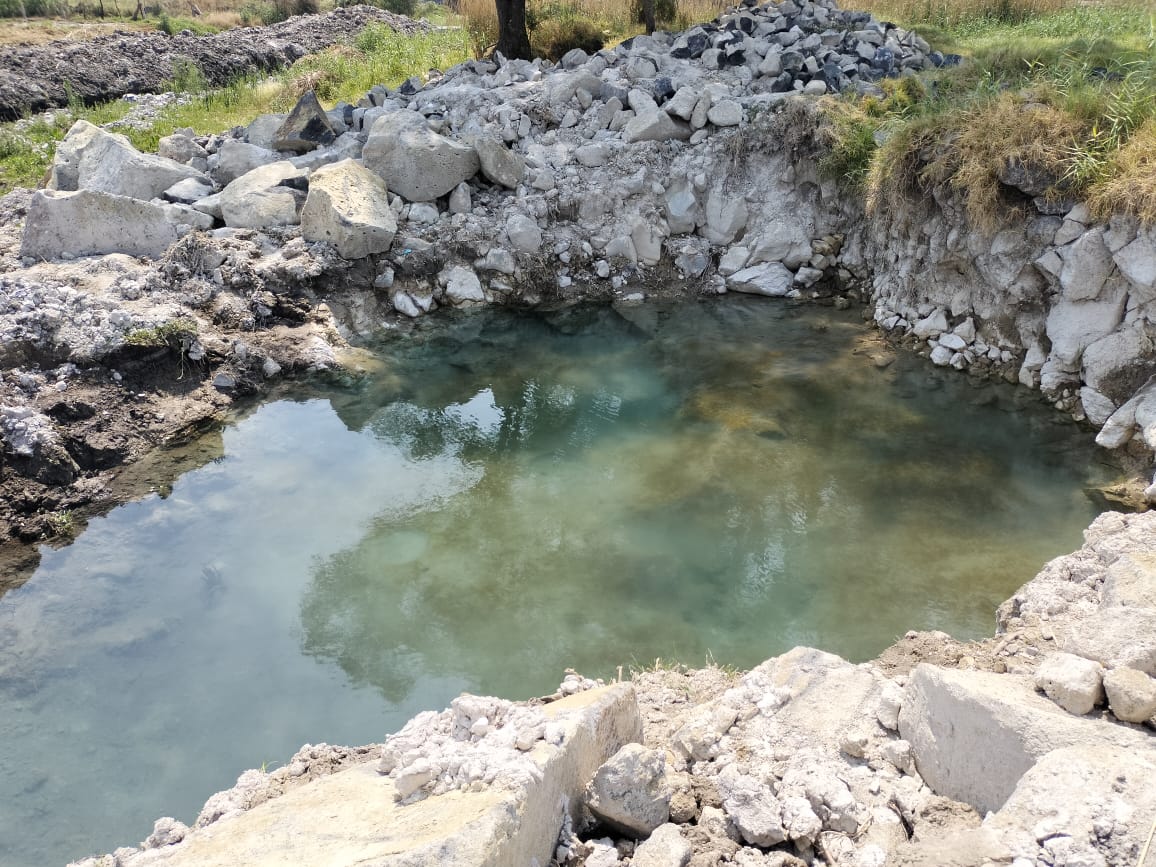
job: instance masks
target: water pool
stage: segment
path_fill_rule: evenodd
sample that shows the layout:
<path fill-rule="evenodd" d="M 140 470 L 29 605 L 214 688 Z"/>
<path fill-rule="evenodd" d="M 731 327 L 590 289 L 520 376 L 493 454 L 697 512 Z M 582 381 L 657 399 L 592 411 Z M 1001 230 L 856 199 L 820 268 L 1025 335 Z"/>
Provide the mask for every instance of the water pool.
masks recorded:
<path fill-rule="evenodd" d="M 1058 418 L 1024 391 L 976 383 L 912 357 L 892 358 L 853 314 L 751 298 L 528 315 L 494 312 L 447 316 L 381 343 L 374 371 L 354 387 L 310 386 L 241 415 L 223 431 L 219 457 L 180 477 L 167 492 L 116 508 L 60 551 L 47 549 L 33 578 L 0 600 L 0 865 L 47 865 L 141 840 L 161 814 L 191 822 L 207 795 L 231 785 L 242 769 L 285 760 L 303 742 L 362 743 L 379 740 L 419 710 L 442 707 L 462 689 L 520 699 L 552 690 L 568 666 L 595 677 L 658 658 L 749 667 L 798 643 L 814 644 L 859 660 L 871 657 L 908 629 L 942 629 L 962 638 L 991 634 L 995 606 L 1050 558 L 1075 548 L 1095 512 L 1082 487 L 1102 479 L 1090 433 Z"/>

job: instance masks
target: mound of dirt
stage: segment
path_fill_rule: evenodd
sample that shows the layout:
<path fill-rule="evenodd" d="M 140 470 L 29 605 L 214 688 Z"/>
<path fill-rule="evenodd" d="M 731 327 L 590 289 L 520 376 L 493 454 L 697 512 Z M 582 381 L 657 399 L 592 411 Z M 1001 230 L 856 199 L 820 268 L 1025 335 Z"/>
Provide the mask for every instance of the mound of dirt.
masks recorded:
<path fill-rule="evenodd" d="M 68 105 L 70 92 L 88 104 L 115 99 L 127 93 L 160 92 L 173 77 L 174 64 L 182 60 L 195 62 L 210 85 L 219 86 L 245 73 L 273 70 L 291 64 L 300 57 L 351 38 L 372 22 L 381 22 L 404 34 L 426 30 L 430 25 L 368 6 L 351 6 L 323 15 L 300 15 L 269 27 L 235 29 L 209 36 L 178 35 L 170 37 L 160 32 L 144 33 L 123 31 L 89 41 L 65 41 L 36 46 L 8 47 L 0 56 L 0 120 L 11 120 L 45 109 Z"/>

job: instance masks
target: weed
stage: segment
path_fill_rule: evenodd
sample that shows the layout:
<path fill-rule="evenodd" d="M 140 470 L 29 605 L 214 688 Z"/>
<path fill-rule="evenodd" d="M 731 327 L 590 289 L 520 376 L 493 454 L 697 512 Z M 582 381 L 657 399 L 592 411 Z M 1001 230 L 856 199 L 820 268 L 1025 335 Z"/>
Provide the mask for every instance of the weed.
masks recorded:
<path fill-rule="evenodd" d="M 189 319 L 179 317 L 153 327 L 135 329 L 126 333 L 124 340 L 126 345 L 135 347 L 164 348 L 184 354 L 196 338 L 198 331 L 196 323 Z"/>
<path fill-rule="evenodd" d="M 73 513 L 68 509 L 50 514 L 47 518 L 47 533 L 50 538 L 65 539 L 72 538 L 77 532 L 76 522 Z"/>

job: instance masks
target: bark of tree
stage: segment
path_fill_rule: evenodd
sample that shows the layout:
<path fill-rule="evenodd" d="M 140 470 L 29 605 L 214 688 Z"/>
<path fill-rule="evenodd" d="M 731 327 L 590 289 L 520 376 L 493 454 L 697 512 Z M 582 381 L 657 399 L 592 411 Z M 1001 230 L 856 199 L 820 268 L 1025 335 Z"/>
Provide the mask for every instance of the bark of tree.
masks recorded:
<path fill-rule="evenodd" d="M 495 0 L 499 25 L 499 34 L 496 50 L 509 59 L 531 59 L 531 49 L 526 27 L 526 0 Z"/>
<path fill-rule="evenodd" d="M 655 17 L 655 0 L 642 0 L 642 7 L 644 22 L 647 34 L 653 34 L 656 28 Z"/>

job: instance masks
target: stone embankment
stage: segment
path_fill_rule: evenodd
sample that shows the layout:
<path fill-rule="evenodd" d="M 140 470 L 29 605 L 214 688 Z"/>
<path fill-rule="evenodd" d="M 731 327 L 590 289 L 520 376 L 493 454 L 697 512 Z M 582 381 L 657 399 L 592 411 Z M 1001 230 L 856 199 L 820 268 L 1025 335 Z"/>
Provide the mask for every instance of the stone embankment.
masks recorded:
<path fill-rule="evenodd" d="M 718 671 L 651 671 L 606 687 L 570 673 L 555 695 L 527 704 L 462 694 L 446 711 L 421 713 L 382 745 L 355 749 L 307 745 L 285 767 L 270 774 L 247 770 L 235 788 L 211 797 L 192 828 L 165 817 L 141 846 L 78 862 L 75 867 L 262 864 L 461 865 L 564 865 L 656 867 L 851 865 L 1142 867 L 1156 814 L 1156 514 L 1105 514 L 1092 523 L 1081 550 L 1055 560 L 1000 608 L 998 636 L 976 645 L 960 646 L 941 634 L 913 634 L 875 662 L 856 665 L 818 650 L 799 647 L 740 676 Z"/>
<path fill-rule="evenodd" d="M 187 31 L 170 37 L 163 33 L 121 32 L 91 40 L 58 42 L 40 46 L 6 46 L 0 57 L 0 121 L 14 120 L 37 111 L 65 106 L 77 98 L 88 104 L 116 99 L 125 94 L 158 93 L 164 91 L 182 63 L 194 63 L 210 86 L 221 86 L 244 74 L 272 71 L 289 65 L 305 55 L 352 38 L 370 22 L 381 22 L 401 32 L 412 33 L 429 26 L 369 6 L 351 6 L 323 15 L 296 16 L 276 25 L 236 29 L 209 36 L 196 36 Z"/>

